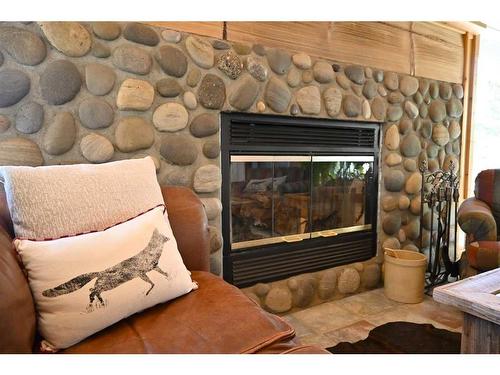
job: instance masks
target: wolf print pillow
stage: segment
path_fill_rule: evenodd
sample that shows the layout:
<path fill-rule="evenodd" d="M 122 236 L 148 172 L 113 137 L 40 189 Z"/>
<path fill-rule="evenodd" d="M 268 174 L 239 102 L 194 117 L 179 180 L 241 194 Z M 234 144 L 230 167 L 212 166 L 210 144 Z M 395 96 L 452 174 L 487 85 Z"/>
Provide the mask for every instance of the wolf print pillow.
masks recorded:
<path fill-rule="evenodd" d="M 103 231 L 47 241 L 15 240 L 14 243 L 28 273 L 29 282 L 36 305 L 39 330 L 47 345 L 53 349 L 66 348 L 118 321 L 137 312 L 187 293 L 196 287 L 183 263 L 163 206 L 159 206 L 133 219 Z"/>

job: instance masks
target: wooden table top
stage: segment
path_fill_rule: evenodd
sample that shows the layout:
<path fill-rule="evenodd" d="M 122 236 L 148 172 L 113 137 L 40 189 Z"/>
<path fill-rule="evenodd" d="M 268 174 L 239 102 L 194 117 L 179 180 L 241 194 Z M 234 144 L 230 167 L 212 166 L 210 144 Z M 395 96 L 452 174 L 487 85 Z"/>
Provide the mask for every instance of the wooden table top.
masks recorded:
<path fill-rule="evenodd" d="M 500 268 L 476 275 L 463 280 L 437 287 L 433 291 L 433 298 L 438 302 L 454 306 L 467 313 L 500 325 Z"/>

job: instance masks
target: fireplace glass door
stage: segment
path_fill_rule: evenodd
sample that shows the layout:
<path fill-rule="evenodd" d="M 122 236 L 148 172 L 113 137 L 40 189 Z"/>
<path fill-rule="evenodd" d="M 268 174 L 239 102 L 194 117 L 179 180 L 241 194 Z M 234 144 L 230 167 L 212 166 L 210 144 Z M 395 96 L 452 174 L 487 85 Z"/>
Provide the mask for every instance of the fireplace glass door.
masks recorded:
<path fill-rule="evenodd" d="M 331 237 L 344 233 L 371 229 L 371 218 L 368 186 L 373 178 L 373 157 L 369 156 L 264 155 L 231 155 L 230 166 L 231 249 L 236 250 L 283 242 L 297 242 L 318 237 Z"/>

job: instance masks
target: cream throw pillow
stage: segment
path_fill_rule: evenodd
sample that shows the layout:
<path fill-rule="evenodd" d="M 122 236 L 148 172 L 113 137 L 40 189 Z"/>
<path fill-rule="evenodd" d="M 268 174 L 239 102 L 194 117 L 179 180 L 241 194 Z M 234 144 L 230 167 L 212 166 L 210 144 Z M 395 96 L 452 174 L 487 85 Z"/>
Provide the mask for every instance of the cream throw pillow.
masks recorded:
<path fill-rule="evenodd" d="M 54 239 L 103 229 L 136 216 L 158 205 L 163 203 L 162 193 L 157 181 L 154 161 L 149 157 L 141 159 L 135 159 L 119 161 L 97 165 L 85 164 L 33 167 L 0 167 L 0 174 L 3 178 L 7 201 L 14 226 L 16 237 L 27 239 Z"/>
<path fill-rule="evenodd" d="M 15 240 L 14 244 L 28 273 L 29 282 L 36 305 L 39 331 L 50 347 L 57 349 L 66 348 L 118 321 L 137 312 L 187 293 L 196 287 L 183 263 L 164 208 L 160 206 L 133 219 L 103 231 L 47 241 Z"/>

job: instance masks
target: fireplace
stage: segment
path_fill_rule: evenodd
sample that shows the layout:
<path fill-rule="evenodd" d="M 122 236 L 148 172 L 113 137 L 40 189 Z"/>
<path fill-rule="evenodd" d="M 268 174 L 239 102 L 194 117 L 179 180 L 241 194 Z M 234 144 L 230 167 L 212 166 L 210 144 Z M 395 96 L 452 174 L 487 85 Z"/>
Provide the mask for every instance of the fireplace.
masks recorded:
<path fill-rule="evenodd" d="M 244 287 L 260 282 L 279 280 L 290 276 L 370 259 L 376 252 L 379 123 L 371 123 L 235 113 L 221 113 L 222 198 L 223 208 L 222 222 L 224 242 L 223 257 L 224 279 L 240 287 Z"/>

